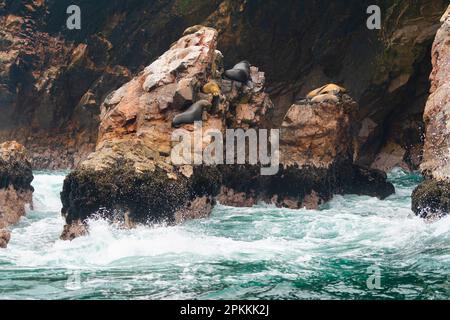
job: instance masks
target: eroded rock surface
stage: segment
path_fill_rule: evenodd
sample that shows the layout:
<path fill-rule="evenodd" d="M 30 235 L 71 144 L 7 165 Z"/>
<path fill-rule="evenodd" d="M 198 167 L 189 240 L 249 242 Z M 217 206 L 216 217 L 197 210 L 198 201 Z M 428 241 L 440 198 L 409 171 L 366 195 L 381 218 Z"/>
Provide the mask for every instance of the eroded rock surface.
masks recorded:
<path fill-rule="evenodd" d="M 250 206 L 262 200 L 283 207 L 300 208 L 304 207 L 315 208 L 336 193 L 354 192 L 384 197 L 392 193 L 392 185 L 386 183 L 386 175 L 356 167 L 353 163 L 353 141 L 357 130 L 354 126 L 354 116 L 358 105 L 348 96 L 339 96 L 334 103 L 307 103 L 292 106 L 282 127 L 281 152 L 285 154 L 281 167 L 274 176 L 261 176 L 261 165 L 210 165 L 194 164 L 173 165 L 171 155 L 172 149 L 173 117 L 185 111 L 193 102 L 206 99 L 212 106 L 203 111 L 202 130 L 216 129 L 225 137 L 227 128 L 258 129 L 273 129 L 270 119 L 274 111 L 273 103 L 265 91 L 265 74 L 255 67 L 251 67 L 251 81 L 248 85 L 223 79 L 222 54 L 216 49 L 218 33 L 215 29 L 204 27 L 192 28 L 165 53 L 132 80 L 108 96 L 102 106 L 98 141 L 96 151 L 90 155 L 66 178 L 62 194 L 63 212 L 67 222 L 62 238 L 71 239 L 86 232 L 84 221 L 97 214 L 131 227 L 139 223 L 177 223 L 188 219 L 208 217 L 217 200 L 226 205 Z M 190 135 L 194 135 L 195 124 L 183 124 L 182 129 Z M 217 84 L 213 93 L 204 93 L 205 84 Z M 208 141 L 204 140 L 200 148 L 204 151 Z M 381 188 L 367 189 L 369 183 Z"/>
<path fill-rule="evenodd" d="M 322 204 L 329 200 L 336 194 L 355 194 L 375 196 L 383 199 L 395 192 L 393 185 L 387 182 L 385 173 L 378 170 L 370 170 L 355 164 L 353 160 L 354 150 L 359 127 L 355 120 L 359 111 L 359 106 L 350 96 L 338 94 L 334 98 L 321 102 L 314 102 L 315 98 L 304 100 L 291 106 L 286 115 L 280 129 L 280 170 L 276 175 L 267 177 L 260 176 L 256 168 L 243 167 L 224 169 L 228 170 L 222 191 L 218 198 L 221 203 L 234 206 L 252 206 L 261 201 L 283 207 L 294 209 L 306 208 L 311 209 L 316 209 Z"/>
<path fill-rule="evenodd" d="M 361 134 L 357 162 L 369 166 L 378 154 L 387 150 L 384 145 L 393 142 L 405 150 L 405 161 L 409 168 L 417 168 L 421 158 L 423 126 L 422 116 L 429 89 L 428 76 L 430 72 L 429 53 L 435 33 L 440 26 L 439 19 L 448 4 L 447 0 L 412 0 L 394 1 L 376 0 L 346 1 L 278 0 L 251 1 L 245 0 L 145 1 L 131 0 L 125 7 L 122 0 L 77 1 L 71 0 L 1 0 L 0 5 L 0 106 L 2 113 L 0 120 L 0 141 L 16 140 L 25 145 L 30 152 L 33 168 L 65 168 L 75 166 L 94 150 L 96 145 L 101 104 L 109 93 L 128 81 L 163 52 L 189 26 L 203 24 L 217 29 L 220 35 L 219 48 L 225 56 L 224 64 L 231 68 L 238 60 L 247 59 L 267 72 L 267 87 L 276 106 L 271 122 L 279 127 L 292 103 L 305 95 L 308 91 L 328 82 L 338 82 L 345 86 L 360 105 L 361 110 L 359 122 L 375 123 L 376 128 L 367 135 Z M 82 29 L 75 31 L 66 28 L 66 8 L 76 3 L 82 8 Z M 382 11 L 383 25 L 380 31 L 370 30 L 366 27 L 367 6 L 378 4 Z M 180 99 L 186 99 L 184 93 L 180 90 Z"/>
<path fill-rule="evenodd" d="M 25 148 L 16 142 L 6 142 L 0 145 L 0 248 L 5 248 L 10 240 L 10 234 L 7 228 L 11 225 L 15 224 L 19 221 L 21 217 L 25 215 L 26 206 L 32 204 L 32 196 L 33 188 L 31 185 L 33 178 L 31 167 L 27 158 L 27 154 Z"/>
<path fill-rule="evenodd" d="M 426 138 L 424 150 L 424 160 L 421 166 L 422 171 L 425 177 L 426 181 L 416 189 L 413 195 L 413 202 L 412 209 L 419 215 L 423 217 L 432 217 L 445 215 L 450 213 L 450 10 L 447 10 L 441 20 L 443 23 L 436 36 L 432 54 L 433 70 L 430 77 L 431 81 L 431 93 L 425 109 L 424 119 L 426 126 Z"/>

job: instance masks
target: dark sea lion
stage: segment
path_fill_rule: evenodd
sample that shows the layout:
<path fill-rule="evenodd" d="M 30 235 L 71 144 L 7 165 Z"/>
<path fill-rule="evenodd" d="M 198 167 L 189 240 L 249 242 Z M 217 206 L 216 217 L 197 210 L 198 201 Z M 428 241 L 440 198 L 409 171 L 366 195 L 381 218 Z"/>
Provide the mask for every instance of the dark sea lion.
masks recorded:
<path fill-rule="evenodd" d="M 226 78 L 246 84 L 250 79 L 250 64 L 249 62 L 244 60 L 244 61 L 240 62 L 233 67 L 232 69 L 225 71 L 224 75 Z"/>
<path fill-rule="evenodd" d="M 192 105 L 184 112 L 175 116 L 172 122 L 172 126 L 176 128 L 178 128 L 184 124 L 188 124 L 193 123 L 196 121 L 201 121 L 202 119 L 203 112 L 204 108 L 212 106 L 210 102 L 205 100 L 200 100 Z"/>
<path fill-rule="evenodd" d="M 232 69 L 230 70 L 225 71 L 224 75 L 227 79 L 232 80 L 243 83 L 247 83 L 249 77 L 247 73 L 243 70 Z"/>
<path fill-rule="evenodd" d="M 233 67 L 233 69 L 244 70 L 249 74 L 250 74 L 250 68 L 251 66 L 249 62 L 245 60 L 240 62 Z"/>

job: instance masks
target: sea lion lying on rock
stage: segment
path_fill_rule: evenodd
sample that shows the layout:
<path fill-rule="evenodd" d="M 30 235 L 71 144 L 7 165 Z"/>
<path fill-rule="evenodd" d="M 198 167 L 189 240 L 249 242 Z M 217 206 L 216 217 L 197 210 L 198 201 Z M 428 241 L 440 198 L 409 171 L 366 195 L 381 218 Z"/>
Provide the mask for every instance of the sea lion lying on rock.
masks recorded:
<path fill-rule="evenodd" d="M 308 99 L 312 99 L 317 96 L 325 94 L 336 95 L 341 93 L 345 93 L 347 91 L 346 89 L 335 84 L 328 84 L 323 86 L 308 93 L 307 97 Z"/>
<path fill-rule="evenodd" d="M 337 96 L 330 94 L 320 94 L 311 99 L 311 102 L 314 103 L 320 103 L 325 102 L 327 101 L 336 103 L 339 102 L 339 98 Z"/>
<path fill-rule="evenodd" d="M 235 65 L 233 68 L 224 72 L 224 76 L 228 79 L 240 82 L 246 84 L 250 79 L 250 64 L 249 62 L 244 60 Z"/>
<path fill-rule="evenodd" d="M 172 122 L 172 126 L 175 128 L 178 128 L 183 125 L 186 124 L 194 123 L 196 121 L 201 121 L 204 109 L 204 108 L 211 107 L 211 103 L 208 101 L 204 100 L 200 100 L 192 105 L 184 112 L 175 116 Z"/>

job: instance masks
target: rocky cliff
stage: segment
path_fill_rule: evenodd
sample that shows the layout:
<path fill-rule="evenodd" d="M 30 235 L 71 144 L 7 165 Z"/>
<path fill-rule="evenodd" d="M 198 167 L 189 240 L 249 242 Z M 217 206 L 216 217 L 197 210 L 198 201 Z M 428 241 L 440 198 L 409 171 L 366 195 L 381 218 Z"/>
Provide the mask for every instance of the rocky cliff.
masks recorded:
<path fill-rule="evenodd" d="M 450 213 L 450 5 L 449 8 L 442 18 L 442 25 L 437 34 L 434 43 L 432 53 L 433 70 L 430 77 L 431 83 L 431 93 L 425 108 L 424 119 L 426 126 L 426 137 L 424 151 L 424 161 L 421 166 L 422 171 L 425 177 L 426 181 L 417 188 L 413 195 L 413 202 L 412 209 L 419 215 L 423 217 L 432 218 L 438 217 Z"/>
<path fill-rule="evenodd" d="M 220 35 L 218 47 L 224 55 L 224 63 L 228 68 L 236 61 L 246 59 L 265 70 L 267 77 L 266 87 L 276 107 L 270 121 L 279 126 L 291 105 L 313 88 L 329 82 L 339 83 L 348 88 L 361 108 L 357 121 L 363 124 L 355 152 L 358 163 L 386 170 L 397 164 L 416 169 L 420 163 L 423 128 L 422 114 L 429 88 L 428 76 L 430 72 L 429 53 L 435 33 L 439 26 L 439 19 L 447 4 L 447 0 L 359 1 L 315 1 L 289 0 L 281 2 L 273 0 L 167 0 L 163 1 L 79 0 L 26 0 L 22 1 L 2 0 L 0 4 L 1 61 L 0 68 L 0 107 L 2 111 L 0 122 L 0 141 L 15 139 L 29 148 L 34 168 L 73 167 L 95 149 L 100 118 L 100 106 L 108 94 L 128 81 L 163 52 L 190 25 L 203 24 L 217 29 Z M 383 24 L 381 31 L 368 30 L 366 26 L 366 10 L 369 4 L 379 4 L 382 10 Z M 82 13 L 82 30 L 67 30 L 66 25 L 66 8 L 73 3 L 79 5 Z"/>
<path fill-rule="evenodd" d="M 25 215 L 26 205 L 31 205 L 33 188 L 31 184 L 33 177 L 30 164 L 27 158 L 27 154 L 25 148 L 16 142 L 7 142 L 0 145 L 0 248 L 5 248 L 10 239 L 10 234 L 7 227 L 18 222 L 21 217 Z"/>
<path fill-rule="evenodd" d="M 316 208 L 337 193 L 367 194 L 384 198 L 394 192 L 392 185 L 386 182 L 386 174 L 361 168 L 353 164 L 354 144 L 358 131 L 354 125 L 359 106 L 347 95 L 331 95 L 331 101 L 310 99 L 292 106 L 286 116 L 281 128 L 280 165 L 277 161 L 271 175 L 262 175 L 263 162 L 253 163 L 248 156 L 240 165 L 236 160 L 243 154 L 247 153 L 245 148 L 232 154 L 233 163 L 205 163 L 204 156 L 213 140 L 221 139 L 224 145 L 228 145 L 227 129 L 256 130 L 268 130 L 277 129 L 270 120 L 274 111 L 274 105 L 265 90 L 265 74 L 253 66 L 248 69 L 249 80 L 243 83 L 226 78 L 223 67 L 223 54 L 217 50 L 218 34 L 216 30 L 208 27 L 197 26 L 187 30 L 184 37 L 173 44 L 168 51 L 147 67 L 135 78 L 108 96 L 101 107 L 101 120 L 96 151 L 88 156 L 66 179 L 62 193 L 63 213 L 67 222 L 62 238 L 71 239 L 86 232 L 84 225 L 86 219 L 98 215 L 120 222 L 129 227 L 139 223 L 175 223 L 194 218 L 207 217 L 218 200 L 225 205 L 250 206 L 261 200 L 281 207 L 300 208 L 307 207 Z M 221 136 L 195 136 L 199 133 L 193 118 L 180 125 L 191 141 L 199 140 L 199 149 L 189 146 L 188 153 L 182 155 L 183 162 L 175 163 L 173 134 L 178 132 L 174 126 L 175 120 L 196 106 L 202 106 L 197 118 L 204 133 L 213 130 Z M 248 149 L 259 147 L 267 141 L 258 140 L 258 145 L 248 145 Z M 221 148 L 214 151 L 215 157 L 220 153 L 229 153 Z M 271 156 L 278 154 L 278 150 L 273 150 Z M 276 140 L 269 143 L 275 148 Z M 200 161 L 194 160 L 200 155 Z"/>

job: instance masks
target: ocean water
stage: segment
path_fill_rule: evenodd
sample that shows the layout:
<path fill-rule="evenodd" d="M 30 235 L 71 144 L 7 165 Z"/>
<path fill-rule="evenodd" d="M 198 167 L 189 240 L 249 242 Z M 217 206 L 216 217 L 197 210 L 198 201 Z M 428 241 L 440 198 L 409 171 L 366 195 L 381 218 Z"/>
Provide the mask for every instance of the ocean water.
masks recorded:
<path fill-rule="evenodd" d="M 0 299 L 446 299 L 450 298 L 450 217 L 434 223 L 427 223 L 415 217 L 410 209 L 412 191 L 422 178 L 396 169 L 390 175 L 390 180 L 395 184 L 397 193 L 384 201 L 364 196 L 338 196 L 318 211 L 280 209 L 265 205 L 249 208 L 234 208 L 218 206 L 210 219 L 192 221 L 175 227 L 157 226 L 125 230 L 100 220 L 90 222 L 90 235 L 68 242 L 58 240 L 64 223 L 60 215 L 59 193 L 62 187 L 64 172 L 37 172 L 33 183 L 35 208 L 12 230 L 12 239 L 8 248 L 0 251 Z"/>

